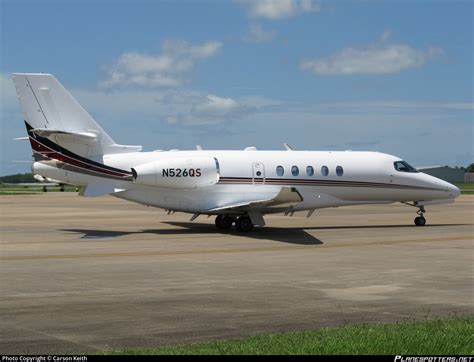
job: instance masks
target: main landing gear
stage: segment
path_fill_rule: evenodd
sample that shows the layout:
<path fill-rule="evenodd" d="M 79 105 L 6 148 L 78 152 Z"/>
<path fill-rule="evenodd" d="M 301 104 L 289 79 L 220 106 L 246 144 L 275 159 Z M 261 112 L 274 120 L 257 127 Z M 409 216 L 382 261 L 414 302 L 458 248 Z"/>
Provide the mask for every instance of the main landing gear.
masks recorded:
<path fill-rule="evenodd" d="M 419 211 L 418 209 L 417 213 L 419 216 L 414 219 L 414 222 L 416 226 L 424 226 L 426 223 L 426 219 L 424 218 L 424 214 L 425 210 L 423 206 L 419 206 Z"/>
<path fill-rule="evenodd" d="M 224 215 L 218 215 L 215 220 L 215 224 L 218 229 L 223 230 L 227 230 L 231 228 L 233 223 L 235 222 L 235 226 L 237 231 L 244 232 L 248 232 L 252 230 L 254 225 L 248 216 L 241 216 L 237 218 L 232 216 Z"/>
<path fill-rule="evenodd" d="M 236 219 L 235 225 L 236 229 L 241 232 L 248 232 L 252 230 L 253 228 L 253 224 L 248 216 L 242 216 Z"/>
<path fill-rule="evenodd" d="M 223 230 L 230 229 L 235 220 L 235 217 L 230 216 L 226 215 L 218 215 L 215 220 L 215 224 L 217 228 Z"/>

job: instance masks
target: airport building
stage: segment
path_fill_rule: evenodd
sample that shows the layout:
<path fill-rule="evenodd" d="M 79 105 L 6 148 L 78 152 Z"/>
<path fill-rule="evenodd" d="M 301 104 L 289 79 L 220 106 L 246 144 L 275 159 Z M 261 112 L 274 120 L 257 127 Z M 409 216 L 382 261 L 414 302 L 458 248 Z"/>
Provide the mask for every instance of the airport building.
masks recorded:
<path fill-rule="evenodd" d="M 469 183 L 474 183 L 474 173 L 472 172 L 466 172 L 464 176 L 464 182 Z"/>
<path fill-rule="evenodd" d="M 451 183 L 456 182 L 465 182 L 464 170 L 463 169 L 446 166 L 425 166 L 416 168 L 421 172 L 425 173 Z"/>

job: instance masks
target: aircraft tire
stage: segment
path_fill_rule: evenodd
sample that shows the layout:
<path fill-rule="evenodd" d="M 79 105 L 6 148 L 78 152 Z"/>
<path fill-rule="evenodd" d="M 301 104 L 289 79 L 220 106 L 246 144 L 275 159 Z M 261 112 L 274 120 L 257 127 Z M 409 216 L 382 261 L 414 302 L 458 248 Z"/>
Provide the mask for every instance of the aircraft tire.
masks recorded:
<path fill-rule="evenodd" d="M 423 216 L 419 216 L 415 218 L 414 222 L 416 226 L 424 226 L 426 224 L 426 220 Z"/>
<path fill-rule="evenodd" d="M 253 225 L 249 217 L 245 216 L 242 216 L 238 218 L 235 223 L 236 229 L 241 232 L 248 232 L 252 230 L 253 229 Z"/>
<path fill-rule="evenodd" d="M 232 225 L 234 221 L 234 218 L 231 217 L 226 215 L 218 215 L 215 220 L 215 224 L 218 229 L 225 230 L 231 228 Z"/>

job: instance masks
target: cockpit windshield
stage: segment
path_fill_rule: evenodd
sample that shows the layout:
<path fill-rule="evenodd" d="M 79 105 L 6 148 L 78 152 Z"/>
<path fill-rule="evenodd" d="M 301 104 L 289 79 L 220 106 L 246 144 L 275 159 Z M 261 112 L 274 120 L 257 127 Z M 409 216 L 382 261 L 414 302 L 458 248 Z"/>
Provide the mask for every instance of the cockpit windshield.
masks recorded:
<path fill-rule="evenodd" d="M 397 161 L 395 162 L 394 163 L 394 167 L 397 171 L 401 172 L 418 173 L 419 171 L 415 168 L 408 164 L 407 162 L 403 161 Z"/>

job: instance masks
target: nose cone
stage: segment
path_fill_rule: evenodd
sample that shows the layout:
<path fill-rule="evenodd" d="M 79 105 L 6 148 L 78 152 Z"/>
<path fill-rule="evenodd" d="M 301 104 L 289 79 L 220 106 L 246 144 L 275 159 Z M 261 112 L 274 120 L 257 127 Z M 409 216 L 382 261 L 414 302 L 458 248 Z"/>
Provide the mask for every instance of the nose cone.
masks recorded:
<path fill-rule="evenodd" d="M 445 181 L 439 180 L 441 183 L 442 188 L 446 190 L 447 196 L 450 198 L 455 198 L 459 196 L 461 192 L 459 188 L 454 185 L 450 183 Z"/>
<path fill-rule="evenodd" d="M 430 196 L 434 199 L 453 199 L 459 196 L 461 192 L 459 188 L 452 184 L 448 182 L 432 176 L 425 174 L 420 173 L 420 176 L 424 182 L 426 186 L 436 189 Z"/>
<path fill-rule="evenodd" d="M 459 188 L 454 185 L 450 184 L 449 183 L 448 192 L 450 195 L 450 197 L 455 198 L 459 196 L 461 192 Z"/>

